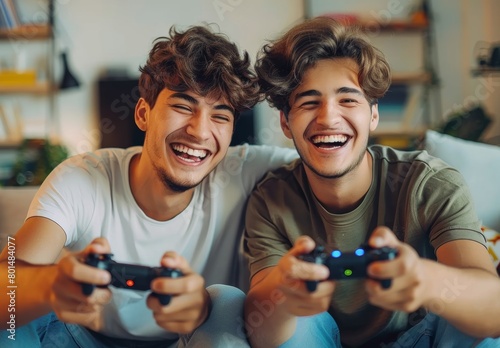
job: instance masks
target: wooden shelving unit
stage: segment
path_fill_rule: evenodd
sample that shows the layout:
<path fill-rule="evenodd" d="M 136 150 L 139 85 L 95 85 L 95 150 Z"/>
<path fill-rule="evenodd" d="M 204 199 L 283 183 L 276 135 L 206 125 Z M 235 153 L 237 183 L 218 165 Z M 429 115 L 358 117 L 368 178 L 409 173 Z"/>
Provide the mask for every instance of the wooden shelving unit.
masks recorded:
<path fill-rule="evenodd" d="M 0 96 L 10 95 L 9 97 L 16 95 L 23 95 L 22 98 L 30 98 L 30 95 L 36 97 L 42 97 L 46 99 L 48 106 L 47 122 L 46 133 L 48 134 L 55 115 L 55 102 L 54 98 L 55 90 L 55 86 L 53 68 L 55 56 L 55 46 L 53 34 L 54 30 L 54 0 L 44 0 L 47 7 L 48 18 L 46 23 L 36 24 L 21 24 L 10 29 L 0 28 L 0 41 L 8 48 L 10 47 L 4 43 L 21 43 L 24 45 L 30 45 L 30 42 L 42 41 L 47 43 L 45 62 L 41 72 L 44 77 L 42 80 L 33 72 L 33 80 L 19 78 L 19 82 L 14 72 L 13 76 L 6 72 L 7 77 L 2 81 L 0 79 Z M 10 147 L 16 142 L 10 140 L 7 136 L 7 139 L 0 139 L 0 148 Z M 26 72 L 20 71 L 19 76 Z"/>
<path fill-rule="evenodd" d="M 421 92 L 417 95 L 408 96 L 407 107 L 405 111 L 401 116 L 401 122 L 396 126 L 393 124 L 389 125 L 379 124 L 379 129 L 372 133 L 372 141 L 400 148 L 411 148 L 416 139 L 421 138 L 427 129 L 435 125 L 431 117 L 432 113 L 431 98 L 432 89 L 437 86 L 439 80 L 435 69 L 432 55 L 434 50 L 433 37 L 431 18 L 427 18 L 417 22 L 411 21 L 393 21 L 386 23 L 355 23 L 367 32 L 384 34 L 403 35 L 419 35 L 422 37 L 423 49 L 423 55 L 422 59 L 424 68 L 423 71 L 415 72 L 393 72 L 392 81 L 392 85 L 407 85 L 408 87 L 418 85 L 421 87 Z M 417 108 L 423 108 L 422 114 L 426 118 L 415 124 L 414 119 Z M 441 114 L 439 99 L 435 111 L 436 117 Z"/>

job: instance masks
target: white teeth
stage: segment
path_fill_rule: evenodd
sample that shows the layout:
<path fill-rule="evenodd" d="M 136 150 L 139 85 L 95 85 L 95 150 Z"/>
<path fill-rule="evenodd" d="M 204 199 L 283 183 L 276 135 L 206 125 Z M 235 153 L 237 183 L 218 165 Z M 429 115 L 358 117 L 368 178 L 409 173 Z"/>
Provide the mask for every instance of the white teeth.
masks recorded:
<path fill-rule="evenodd" d="M 331 143 L 338 142 L 343 143 L 347 141 L 348 137 L 344 135 L 319 135 L 321 136 L 316 136 L 312 139 L 313 143 L 317 144 L 318 143 Z"/>
<path fill-rule="evenodd" d="M 174 144 L 173 147 L 173 149 L 179 152 L 188 154 L 188 155 L 197 157 L 202 158 L 206 157 L 208 153 L 206 150 L 199 150 L 190 148 L 184 145 L 178 144 Z"/>

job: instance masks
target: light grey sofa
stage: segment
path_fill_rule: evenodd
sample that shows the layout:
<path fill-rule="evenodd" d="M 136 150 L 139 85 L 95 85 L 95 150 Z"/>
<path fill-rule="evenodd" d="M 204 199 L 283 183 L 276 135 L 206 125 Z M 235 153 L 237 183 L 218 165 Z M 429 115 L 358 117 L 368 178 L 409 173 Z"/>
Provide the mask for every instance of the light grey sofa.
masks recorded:
<path fill-rule="evenodd" d="M 440 158 L 461 172 L 470 189 L 478 215 L 482 221 L 483 225 L 500 232 L 500 146 L 468 141 L 433 131 L 428 129 L 425 136 L 424 148 L 432 155 Z"/>

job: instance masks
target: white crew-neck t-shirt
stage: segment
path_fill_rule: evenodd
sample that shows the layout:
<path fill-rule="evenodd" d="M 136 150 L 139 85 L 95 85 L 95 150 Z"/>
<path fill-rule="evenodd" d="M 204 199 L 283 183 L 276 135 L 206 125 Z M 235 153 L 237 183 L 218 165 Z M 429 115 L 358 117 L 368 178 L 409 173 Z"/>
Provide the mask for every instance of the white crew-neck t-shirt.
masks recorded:
<path fill-rule="evenodd" d="M 130 189 L 129 180 L 129 166 L 131 158 L 142 150 L 141 146 L 124 149 L 109 148 L 71 157 L 56 168 L 43 183 L 29 209 L 28 216 L 43 216 L 59 224 L 67 235 L 66 248 L 76 251 L 83 249 L 96 237 L 105 237 L 109 241 L 114 261 L 158 267 L 162 255 L 169 250 L 175 251 L 187 259 L 192 269 L 204 277 L 207 286 L 213 284 L 240 285 L 241 274 L 249 274 L 240 268 L 241 259 L 239 252 L 245 206 L 247 198 L 257 181 L 269 170 L 291 161 L 297 157 L 296 150 L 266 146 L 240 145 L 229 149 L 225 158 L 196 188 L 192 199 L 187 208 L 169 221 L 157 221 L 148 217 L 137 204 Z M 157 325 L 145 303 L 148 292 L 112 288 L 113 299 L 105 308 L 105 324 L 101 333 L 114 337 L 157 340 L 163 338 L 175 338 L 176 334 L 168 333 Z"/>

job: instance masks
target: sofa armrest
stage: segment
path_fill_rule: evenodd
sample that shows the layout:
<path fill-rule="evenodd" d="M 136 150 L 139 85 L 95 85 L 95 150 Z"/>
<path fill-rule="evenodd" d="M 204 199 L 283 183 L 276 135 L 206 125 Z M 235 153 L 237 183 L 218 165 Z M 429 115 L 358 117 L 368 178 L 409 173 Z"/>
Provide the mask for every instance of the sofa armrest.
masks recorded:
<path fill-rule="evenodd" d="M 38 186 L 29 186 L 27 187 L 0 187 L 0 248 L 3 249 L 7 242 L 8 236 L 14 235 L 24 222 L 31 202 L 38 189 Z"/>

